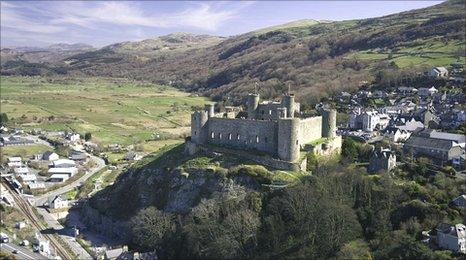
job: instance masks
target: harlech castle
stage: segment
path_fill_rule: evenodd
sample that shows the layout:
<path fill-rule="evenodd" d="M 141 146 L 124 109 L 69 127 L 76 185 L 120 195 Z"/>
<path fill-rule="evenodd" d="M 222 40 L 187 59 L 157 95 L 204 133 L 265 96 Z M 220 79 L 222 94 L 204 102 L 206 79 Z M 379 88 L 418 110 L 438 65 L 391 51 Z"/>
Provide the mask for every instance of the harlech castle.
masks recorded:
<path fill-rule="evenodd" d="M 305 156 L 301 156 L 301 152 L 312 152 L 323 155 L 341 151 L 342 138 L 336 135 L 336 110 L 322 109 L 321 116 L 309 117 L 305 118 L 300 116 L 300 104 L 296 102 L 293 94 L 288 93 L 283 95 L 281 101 L 268 101 L 260 102 L 260 94 L 248 94 L 246 101 L 246 108 L 245 112 L 241 107 L 226 107 L 223 113 L 214 113 L 214 104 L 206 104 L 204 110 L 194 112 L 191 116 L 191 136 L 189 142 L 192 153 L 200 147 L 214 147 L 225 148 L 238 151 L 249 151 L 251 155 L 258 154 L 267 154 L 273 161 L 297 165 L 301 168 L 307 162 L 302 162 Z M 292 168 L 292 167 L 280 167 L 276 168 Z"/>

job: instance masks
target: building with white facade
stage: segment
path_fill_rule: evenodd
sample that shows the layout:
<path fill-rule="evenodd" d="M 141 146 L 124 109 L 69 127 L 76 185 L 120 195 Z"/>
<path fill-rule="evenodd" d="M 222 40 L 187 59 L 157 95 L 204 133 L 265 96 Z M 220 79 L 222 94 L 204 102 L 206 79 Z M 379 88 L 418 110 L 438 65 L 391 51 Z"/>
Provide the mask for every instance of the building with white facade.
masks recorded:
<path fill-rule="evenodd" d="M 442 223 L 437 226 L 437 243 L 439 247 L 459 253 L 466 253 L 466 226 L 462 224 L 453 225 L 445 223 Z"/>

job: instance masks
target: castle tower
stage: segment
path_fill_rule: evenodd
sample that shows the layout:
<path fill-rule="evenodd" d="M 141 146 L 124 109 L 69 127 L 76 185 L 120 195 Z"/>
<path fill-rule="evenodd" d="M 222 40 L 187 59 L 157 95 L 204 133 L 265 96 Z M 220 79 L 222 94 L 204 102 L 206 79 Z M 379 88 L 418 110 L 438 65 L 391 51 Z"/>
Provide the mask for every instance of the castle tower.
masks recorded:
<path fill-rule="evenodd" d="M 287 110 L 287 116 L 288 118 L 292 118 L 294 117 L 295 105 L 295 98 L 293 94 L 289 93 L 288 93 L 284 95 L 282 99 L 282 104 Z"/>
<path fill-rule="evenodd" d="M 247 97 L 246 103 L 247 109 L 248 119 L 255 119 L 256 117 L 256 111 L 259 104 L 260 97 L 258 93 L 257 95 L 256 93 L 254 94 L 249 94 Z"/>
<path fill-rule="evenodd" d="M 191 141 L 197 144 L 202 144 L 206 143 L 207 139 L 208 131 L 207 127 L 208 117 L 209 119 L 208 111 L 195 111 L 191 116 Z"/>
<path fill-rule="evenodd" d="M 278 120 L 278 155 L 280 159 L 293 162 L 299 159 L 300 150 L 298 138 L 299 136 L 300 121 L 296 118 L 286 118 Z"/>
<path fill-rule="evenodd" d="M 336 136 L 336 129 L 337 131 L 336 124 L 336 110 L 334 109 L 323 109 L 322 112 L 322 137 L 332 138 Z"/>
<path fill-rule="evenodd" d="M 214 104 L 205 104 L 204 110 L 207 112 L 209 118 L 212 117 L 214 117 L 215 114 L 214 109 Z"/>
<path fill-rule="evenodd" d="M 286 107 L 280 107 L 278 108 L 277 109 L 277 119 L 283 118 L 287 118 L 287 111 Z"/>

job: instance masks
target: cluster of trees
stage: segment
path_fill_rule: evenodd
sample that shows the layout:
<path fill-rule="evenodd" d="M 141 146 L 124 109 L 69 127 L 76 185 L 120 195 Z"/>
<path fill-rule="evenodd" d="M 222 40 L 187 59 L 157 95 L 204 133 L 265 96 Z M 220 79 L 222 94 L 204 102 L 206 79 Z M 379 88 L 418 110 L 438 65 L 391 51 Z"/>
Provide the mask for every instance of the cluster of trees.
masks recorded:
<path fill-rule="evenodd" d="M 465 183 L 456 181 L 444 175 L 435 176 L 423 185 L 410 182 L 406 174 L 409 169 L 402 169 L 395 173 L 396 177 L 382 176 L 367 176 L 363 170 L 344 166 L 338 163 L 330 163 L 320 166 L 314 175 L 289 188 L 264 192 L 252 192 L 242 199 L 227 198 L 220 201 L 203 200 L 186 215 L 165 212 L 154 207 L 150 207 L 140 210 L 130 221 L 133 245 L 141 250 L 157 250 L 161 257 L 172 258 L 188 257 L 193 258 L 274 258 L 278 257 L 299 258 L 328 258 L 335 257 L 345 259 L 351 258 L 404 259 L 452 259 L 452 253 L 445 251 L 434 251 L 420 241 L 421 231 L 432 229 L 441 221 L 458 222 L 464 221 L 464 210 L 449 207 L 448 203 L 450 199 L 465 191 Z M 407 181 L 403 186 L 396 183 L 403 180 Z"/>

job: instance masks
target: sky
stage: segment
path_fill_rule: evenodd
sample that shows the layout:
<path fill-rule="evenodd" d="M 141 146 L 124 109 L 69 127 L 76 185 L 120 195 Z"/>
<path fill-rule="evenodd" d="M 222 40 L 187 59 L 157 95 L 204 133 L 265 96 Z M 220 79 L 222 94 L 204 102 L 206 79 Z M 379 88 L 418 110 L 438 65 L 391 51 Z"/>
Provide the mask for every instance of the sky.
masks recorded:
<path fill-rule="evenodd" d="M 337 21 L 375 17 L 434 5 L 443 1 L 418 1 L 255 1 L 114 1 L 1 1 L 1 47 L 26 46 L 45 46 L 56 43 L 84 43 L 99 47 L 118 42 L 129 41 L 137 41 L 177 32 L 226 36 L 236 35 L 262 28 L 302 19 L 329 20 Z"/>

